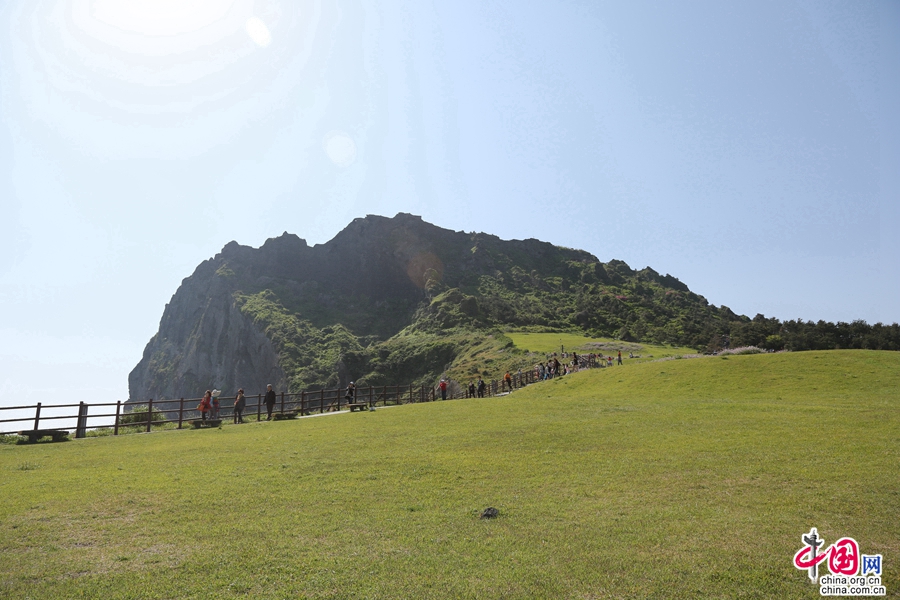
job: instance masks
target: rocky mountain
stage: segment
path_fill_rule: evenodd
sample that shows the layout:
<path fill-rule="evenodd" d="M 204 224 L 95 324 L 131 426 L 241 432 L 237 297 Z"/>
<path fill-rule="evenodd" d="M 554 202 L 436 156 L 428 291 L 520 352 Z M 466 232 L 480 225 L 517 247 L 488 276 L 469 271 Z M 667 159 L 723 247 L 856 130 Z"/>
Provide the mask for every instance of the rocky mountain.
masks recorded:
<path fill-rule="evenodd" d="M 363 384 L 431 383 L 442 374 L 468 379 L 475 373 L 494 377 L 507 368 L 526 366 L 534 359 L 513 347 L 502 331 L 510 329 L 542 331 L 580 330 L 597 336 L 711 347 L 729 335 L 738 343 L 785 345 L 795 340 L 779 321 L 758 315 L 753 320 L 708 303 L 676 278 L 645 268 L 637 272 L 618 259 L 603 263 L 591 254 L 531 239 L 505 241 L 489 234 L 449 231 L 425 222 L 419 217 L 402 213 L 392 218 L 372 216 L 356 219 L 328 243 L 312 246 L 288 232 L 256 249 L 231 242 L 187 277 L 165 308 L 158 333 L 149 341 L 141 360 L 128 377 L 132 400 L 193 398 L 216 386 L 231 395 L 239 386 L 255 395 L 271 383 L 279 390 L 295 391 L 343 386 L 352 378 Z M 900 346 L 896 324 L 885 339 Z"/>

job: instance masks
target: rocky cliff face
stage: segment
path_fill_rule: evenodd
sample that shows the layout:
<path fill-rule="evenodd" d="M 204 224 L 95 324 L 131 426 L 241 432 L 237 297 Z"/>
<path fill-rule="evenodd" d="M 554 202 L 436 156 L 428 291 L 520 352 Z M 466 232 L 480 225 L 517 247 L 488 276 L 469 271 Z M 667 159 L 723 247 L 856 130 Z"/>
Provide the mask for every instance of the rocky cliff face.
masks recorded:
<path fill-rule="evenodd" d="M 218 388 L 230 395 L 242 386 L 248 394 L 263 393 L 270 382 L 279 391 L 291 387 L 283 366 L 284 352 L 266 331 L 267 323 L 242 310 L 247 298 L 264 291 L 272 292 L 280 308 L 292 311 L 318 330 L 340 324 L 351 327 L 355 336 L 389 337 L 406 325 L 418 304 L 424 299 L 424 272 L 433 266 L 428 250 L 441 234 L 454 234 L 423 222 L 419 217 L 401 214 L 393 219 L 370 217 L 356 220 L 330 242 L 311 248 L 298 236 L 286 233 L 256 249 L 229 242 L 217 256 L 200 264 L 192 275 L 184 280 L 164 311 L 159 330 L 146 347 L 142 359 L 129 375 L 129 390 L 132 401 L 163 400 L 201 396 L 207 389 Z M 329 368 L 346 372 L 338 355 Z M 318 383 L 340 385 L 348 374 L 335 381 Z"/>
<path fill-rule="evenodd" d="M 130 397 L 134 400 L 153 398 L 157 400 L 200 396 L 208 389 L 219 388 L 231 395 L 242 386 L 248 394 L 264 392 L 269 382 L 284 390 L 285 375 L 279 364 L 278 355 L 271 342 L 249 317 L 241 313 L 227 277 L 215 272 L 221 260 L 217 258 L 200 265 L 192 276 L 184 281 L 165 309 L 158 332 L 146 346 L 142 359 L 129 376 Z"/>

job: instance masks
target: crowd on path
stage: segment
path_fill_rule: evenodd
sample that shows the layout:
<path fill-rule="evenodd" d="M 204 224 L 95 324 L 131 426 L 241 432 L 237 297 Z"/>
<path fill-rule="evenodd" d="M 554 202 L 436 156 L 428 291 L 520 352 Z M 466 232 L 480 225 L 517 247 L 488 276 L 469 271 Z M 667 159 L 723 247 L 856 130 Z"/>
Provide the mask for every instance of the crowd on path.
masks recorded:
<path fill-rule="evenodd" d="M 600 355 L 595 353 L 583 354 L 565 352 L 559 354 L 555 352 L 548 356 L 546 365 L 542 362 L 535 366 L 535 373 L 539 381 L 541 381 L 576 372 L 583 369 L 603 367 L 612 367 L 615 361 L 618 366 L 623 365 L 622 353 L 618 350 L 617 357 Z M 564 360 L 572 358 L 563 364 L 559 360 L 560 354 Z M 633 352 L 628 358 L 634 358 Z"/>

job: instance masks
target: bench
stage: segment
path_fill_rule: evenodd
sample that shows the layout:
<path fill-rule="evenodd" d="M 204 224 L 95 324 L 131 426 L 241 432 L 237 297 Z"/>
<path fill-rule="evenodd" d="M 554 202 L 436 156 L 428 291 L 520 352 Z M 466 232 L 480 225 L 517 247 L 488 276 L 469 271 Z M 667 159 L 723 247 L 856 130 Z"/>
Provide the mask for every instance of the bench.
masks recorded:
<path fill-rule="evenodd" d="M 193 428 L 197 429 L 202 428 L 206 428 L 219 427 L 223 421 L 220 419 L 194 419 L 189 421 Z"/>
<path fill-rule="evenodd" d="M 294 419 L 298 417 L 299 412 L 295 410 L 293 411 L 288 411 L 276 413 L 273 414 L 274 420 L 278 421 L 281 420 Z"/>
<path fill-rule="evenodd" d="M 67 430 L 48 429 L 41 429 L 37 430 L 33 430 L 19 431 L 17 435 L 28 438 L 28 443 L 36 443 L 41 437 L 52 437 L 52 442 L 58 442 L 67 440 L 69 433 Z"/>
<path fill-rule="evenodd" d="M 364 402 L 360 403 L 349 403 L 346 405 L 350 408 L 350 412 L 353 412 L 357 410 L 364 411 L 368 409 L 368 404 Z"/>

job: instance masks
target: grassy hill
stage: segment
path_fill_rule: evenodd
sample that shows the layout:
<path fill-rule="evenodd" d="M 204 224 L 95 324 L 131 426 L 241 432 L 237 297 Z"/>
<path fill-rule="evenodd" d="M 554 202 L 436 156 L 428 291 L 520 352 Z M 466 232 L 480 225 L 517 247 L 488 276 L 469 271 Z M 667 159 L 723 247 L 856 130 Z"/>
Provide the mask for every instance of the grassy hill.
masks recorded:
<path fill-rule="evenodd" d="M 0 597 L 207 598 L 711 598 L 814 598 L 819 590 L 790 562 L 803 534 L 815 525 L 828 544 L 845 535 L 856 538 L 865 554 L 883 554 L 888 595 L 900 592 L 900 540 L 895 523 L 900 507 L 897 465 L 900 460 L 900 353 L 871 351 L 832 351 L 670 360 L 585 372 L 534 385 L 503 398 L 432 403 L 208 431 L 175 431 L 30 446 L 0 445 Z M 500 518 L 482 521 L 477 516 L 487 505 L 500 508 Z"/>

